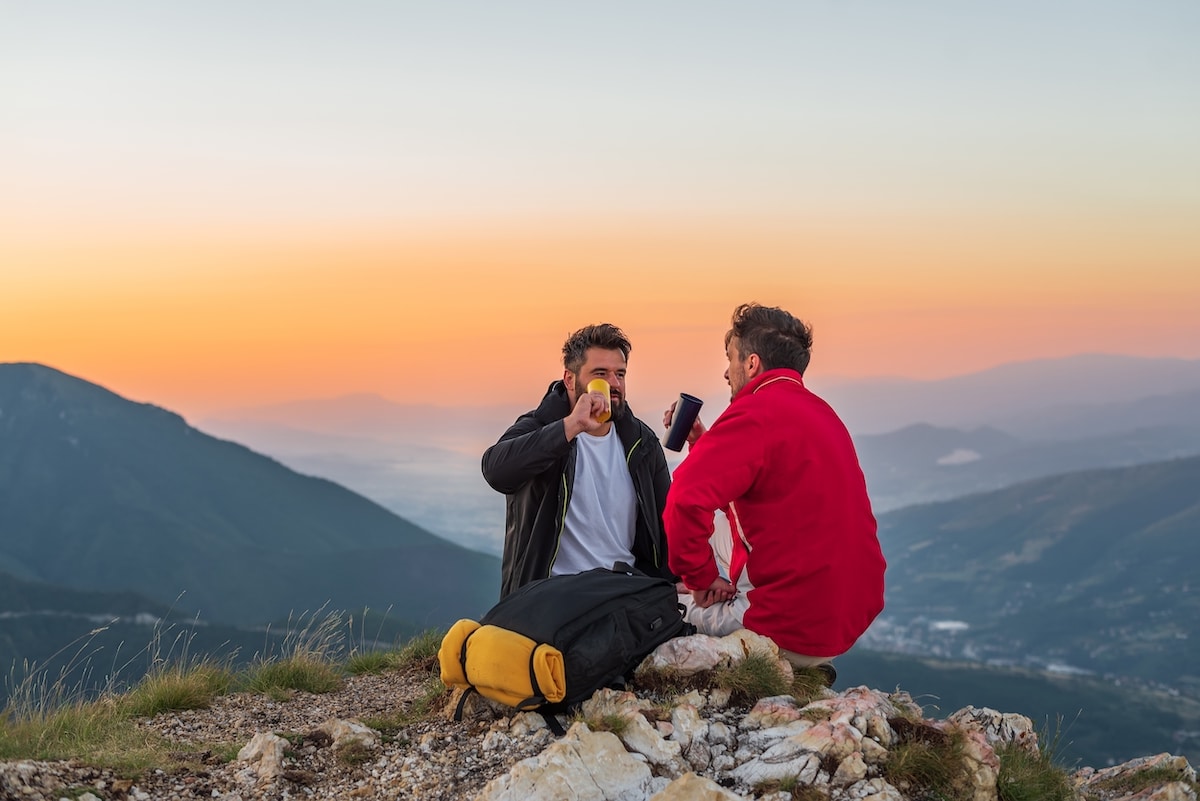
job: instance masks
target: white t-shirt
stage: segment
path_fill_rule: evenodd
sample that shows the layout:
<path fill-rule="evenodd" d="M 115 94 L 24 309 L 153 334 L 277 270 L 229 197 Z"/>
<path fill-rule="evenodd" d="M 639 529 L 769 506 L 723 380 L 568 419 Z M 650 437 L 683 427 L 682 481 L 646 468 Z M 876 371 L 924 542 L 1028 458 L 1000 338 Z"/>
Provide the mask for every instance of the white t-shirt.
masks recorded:
<path fill-rule="evenodd" d="M 583 432 L 576 437 L 576 457 L 574 482 L 569 499 L 564 528 L 551 569 L 551 575 L 573 574 L 599 567 L 610 568 L 618 561 L 633 564 L 632 550 L 636 521 L 636 500 L 632 480 L 615 426 L 610 426 L 608 433 L 600 438 Z"/>

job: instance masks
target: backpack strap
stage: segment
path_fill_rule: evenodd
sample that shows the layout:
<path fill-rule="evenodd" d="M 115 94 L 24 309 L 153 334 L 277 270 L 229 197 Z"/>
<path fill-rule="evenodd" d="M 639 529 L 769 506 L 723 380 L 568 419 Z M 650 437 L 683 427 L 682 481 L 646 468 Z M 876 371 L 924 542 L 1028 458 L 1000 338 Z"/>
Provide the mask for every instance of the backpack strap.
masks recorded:
<path fill-rule="evenodd" d="M 467 699 L 472 693 L 477 692 L 474 686 L 468 683 L 456 706 L 453 718 L 454 721 L 458 722 L 462 720 L 463 712 Z M 471 635 L 464 638 L 460 649 L 459 662 L 462 667 L 463 677 L 467 675 L 466 665 L 467 651 L 467 644 Z"/>
<path fill-rule="evenodd" d="M 543 694 L 535 693 L 534 695 L 527 698 L 515 705 L 517 709 L 522 710 L 530 709 L 547 703 L 547 700 Z M 531 650 L 528 665 L 530 683 L 530 687 L 536 690 L 540 688 L 535 669 L 534 660 L 536 649 Z"/>
<path fill-rule="evenodd" d="M 557 718 L 555 713 L 548 711 L 542 711 L 540 713 L 548 727 L 556 736 L 561 737 L 565 735 L 566 731 Z"/>
<path fill-rule="evenodd" d="M 462 720 L 463 712 L 468 697 L 473 693 L 477 692 L 473 686 L 468 686 L 464 691 L 459 700 L 454 711 L 453 720 L 459 722 Z"/>

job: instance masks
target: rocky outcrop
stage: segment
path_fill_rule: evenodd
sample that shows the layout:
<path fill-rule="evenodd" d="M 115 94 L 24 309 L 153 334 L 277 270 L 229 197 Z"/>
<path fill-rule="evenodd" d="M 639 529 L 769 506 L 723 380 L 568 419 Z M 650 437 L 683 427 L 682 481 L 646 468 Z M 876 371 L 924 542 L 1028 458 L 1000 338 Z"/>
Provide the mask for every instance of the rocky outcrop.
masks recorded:
<path fill-rule="evenodd" d="M 826 691 L 821 698 L 801 707 L 790 697 L 765 698 L 744 714 L 710 701 L 706 694 L 692 693 L 676 700 L 669 721 L 650 722 L 642 701 L 634 693 L 600 690 L 582 707 L 582 720 L 573 724 L 566 736 L 486 785 L 475 801 L 668 801 L 672 799 L 789 799 L 793 795 L 779 788 L 808 785 L 832 801 L 902 801 L 913 798 L 946 797 L 974 801 L 997 801 L 1000 770 L 997 748 L 1013 747 L 1037 754 L 1037 738 L 1027 717 L 968 707 L 944 721 L 922 719 L 919 707 L 903 693 L 889 695 L 862 686 L 839 693 Z M 1076 799 L 1136 801 L 1196 801 L 1195 773 L 1184 758 L 1163 754 L 1103 770 L 1083 769 L 1072 777 Z M 931 787 L 889 769 L 890 761 L 901 748 L 914 743 L 943 744 L 945 758 L 959 761 L 946 788 Z M 537 727 L 535 713 L 524 713 L 494 729 L 526 732 Z M 1121 788 L 1138 787 L 1138 776 L 1150 776 L 1151 785 L 1127 794 Z M 604 721 L 615 731 L 592 731 L 587 720 Z"/>
<path fill-rule="evenodd" d="M 904 692 L 887 694 L 862 686 L 836 693 L 827 689 L 806 705 L 789 696 L 763 698 L 746 711 L 730 706 L 728 691 L 694 691 L 671 699 L 667 717 L 633 693 L 601 690 L 582 705 L 581 716 L 563 740 L 486 784 L 476 801 L 554 798 L 558 801 L 663 801 L 688 798 L 734 799 L 793 798 L 790 787 L 805 786 L 831 801 L 899 801 L 914 798 L 940 797 L 976 801 L 998 801 L 1002 751 L 1009 750 L 1041 759 L 1033 723 L 1023 716 L 967 706 L 942 721 L 925 719 L 919 706 Z M 1062 789 L 1081 800 L 1168 801 L 1196 798 L 1195 773 L 1184 758 L 1162 755 L 1099 771 L 1079 770 Z M 688 637 L 669 641 L 649 656 L 643 666 L 687 675 L 717 667 L 755 652 L 778 656 L 771 641 L 742 632 L 726 638 Z M 900 766 L 914 749 L 927 751 L 945 770 L 944 776 L 907 771 Z M 505 725 L 527 732 L 535 715 L 518 715 Z M 587 753 L 604 755 L 592 762 L 577 756 Z M 609 782 L 600 779 L 605 765 Z"/>

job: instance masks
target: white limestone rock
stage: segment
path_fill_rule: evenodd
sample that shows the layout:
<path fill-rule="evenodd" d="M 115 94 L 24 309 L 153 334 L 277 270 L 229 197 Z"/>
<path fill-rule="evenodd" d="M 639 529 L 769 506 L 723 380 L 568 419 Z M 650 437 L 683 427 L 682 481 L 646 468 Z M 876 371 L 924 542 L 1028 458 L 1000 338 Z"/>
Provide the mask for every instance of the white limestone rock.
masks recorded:
<path fill-rule="evenodd" d="M 353 745 L 373 750 L 378 748 L 380 741 L 380 736 L 378 732 L 356 720 L 331 719 L 322 724 L 319 729 L 328 735 L 333 743 L 332 747 L 336 752 Z"/>
<path fill-rule="evenodd" d="M 648 801 L 743 801 L 743 797 L 735 794 L 712 781 L 692 773 L 688 773 L 672 782 L 665 788 L 651 797 Z"/>
<path fill-rule="evenodd" d="M 258 732 L 239 752 L 237 758 L 239 762 L 247 763 L 248 768 L 252 769 L 258 780 L 263 781 L 272 780 L 283 774 L 284 750 L 288 744 L 287 740 L 270 732 Z"/>
<path fill-rule="evenodd" d="M 1002 713 L 989 708 L 978 709 L 969 705 L 953 714 L 946 720 L 964 730 L 977 730 L 982 732 L 993 747 L 1003 744 L 1014 744 L 1033 755 L 1038 755 L 1038 739 L 1033 723 L 1028 717 L 1013 713 Z"/>
<path fill-rule="evenodd" d="M 575 723 L 563 738 L 538 755 L 517 763 L 508 773 L 489 782 L 477 797 L 475 801 L 643 801 L 662 785 L 662 781 L 654 781 L 648 766 L 625 750 L 619 739 L 610 732 L 592 732 L 584 723 Z"/>
<path fill-rule="evenodd" d="M 881 778 L 876 778 L 857 783 L 846 789 L 840 796 L 848 801 L 906 801 L 902 793 L 896 788 Z"/>

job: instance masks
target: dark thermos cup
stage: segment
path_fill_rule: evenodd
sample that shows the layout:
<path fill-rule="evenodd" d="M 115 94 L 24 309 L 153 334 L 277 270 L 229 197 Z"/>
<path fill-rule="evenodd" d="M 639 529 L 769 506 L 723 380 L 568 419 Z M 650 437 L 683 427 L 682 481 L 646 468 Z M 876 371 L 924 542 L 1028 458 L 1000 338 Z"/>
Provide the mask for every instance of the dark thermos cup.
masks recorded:
<path fill-rule="evenodd" d="M 671 425 L 664 443 L 664 447 L 676 452 L 681 451 L 684 445 L 701 408 L 703 400 L 682 392 L 676 406 Z"/>

